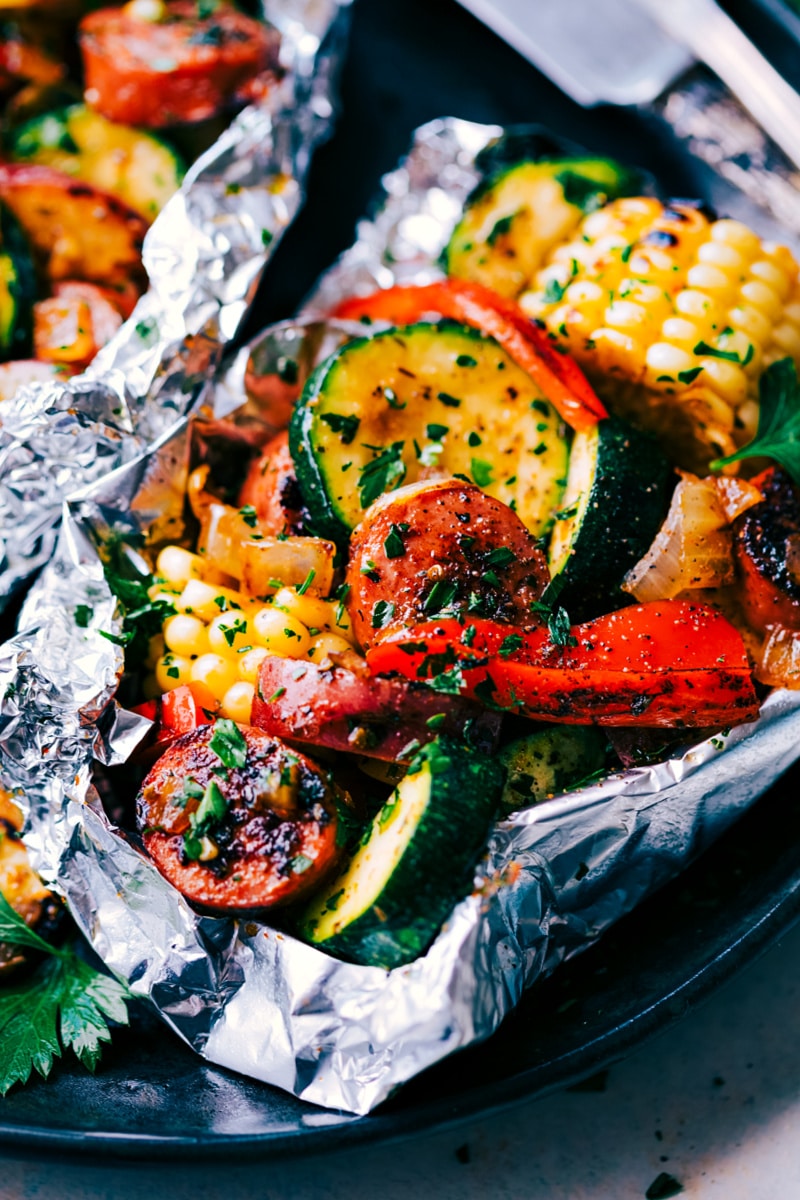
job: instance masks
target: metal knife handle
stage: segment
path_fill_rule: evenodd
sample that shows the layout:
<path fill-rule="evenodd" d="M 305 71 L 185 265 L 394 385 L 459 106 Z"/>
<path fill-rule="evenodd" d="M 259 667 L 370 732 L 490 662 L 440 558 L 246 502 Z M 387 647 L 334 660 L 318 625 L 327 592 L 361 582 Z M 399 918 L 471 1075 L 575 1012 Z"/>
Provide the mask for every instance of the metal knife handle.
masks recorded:
<path fill-rule="evenodd" d="M 755 47 L 734 22 L 713 0 L 638 0 L 674 38 L 684 43 L 722 79 L 767 133 L 784 151 L 795 165 L 800 166 L 800 97 Z"/>

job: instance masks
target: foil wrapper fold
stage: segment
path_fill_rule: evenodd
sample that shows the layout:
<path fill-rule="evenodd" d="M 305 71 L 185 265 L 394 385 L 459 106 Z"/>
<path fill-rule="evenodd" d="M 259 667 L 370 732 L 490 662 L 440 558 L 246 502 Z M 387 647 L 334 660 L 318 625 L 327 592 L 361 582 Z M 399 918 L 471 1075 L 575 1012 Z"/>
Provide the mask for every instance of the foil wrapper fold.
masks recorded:
<path fill-rule="evenodd" d="M 261 0 L 262 16 L 280 31 L 280 78 L 266 98 L 240 113 L 212 147 L 192 165 L 179 192 L 166 205 L 146 235 L 143 257 L 150 285 L 133 314 L 82 375 L 64 382 L 26 386 L 0 411 L 0 611 L 23 582 L 52 557 L 63 498 L 128 461 L 167 430 L 202 397 L 226 344 L 235 337 L 266 263 L 302 203 L 304 183 L 313 149 L 331 128 L 336 73 L 344 46 L 349 0 Z"/>
<path fill-rule="evenodd" d="M 470 895 L 457 906 L 426 955 L 392 971 L 343 963 L 263 923 L 198 916 L 142 853 L 133 834 L 113 828 L 92 783 L 93 762 L 124 764 L 149 723 L 118 707 L 114 699 L 123 652 L 102 633 L 119 629 L 119 616 L 95 549 L 111 530 L 146 530 L 165 518 L 180 523 L 193 418 L 183 415 L 151 445 L 68 500 L 56 554 L 34 586 L 22 611 L 19 633 L 0 649 L 0 764 L 4 781 L 18 787 L 27 814 L 26 839 L 35 866 L 65 897 L 83 933 L 110 970 L 151 1002 L 174 1031 L 207 1060 L 286 1089 L 308 1102 L 357 1114 L 368 1113 L 405 1081 L 457 1049 L 491 1035 L 529 985 L 592 943 L 613 923 L 680 870 L 728 827 L 800 754 L 800 694 L 774 691 L 756 722 L 704 741 L 661 764 L 629 770 L 512 815 L 494 828 Z M 435 277 L 436 260 L 466 195 L 478 178 L 475 156 L 503 131 L 444 120 L 421 129 L 408 162 L 388 177 L 386 202 L 374 222 L 361 226 L 357 245 L 323 278 L 305 319 L 274 326 L 233 359 L 204 396 L 204 416 L 252 423 L 255 399 L 245 391 L 248 371 L 278 378 L 288 356 L 306 372 L 348 332 L 320 315 L 343 296 L 394 281 Z M 86 628 L 74 620 L 77 607 L 92 614 Z"/>

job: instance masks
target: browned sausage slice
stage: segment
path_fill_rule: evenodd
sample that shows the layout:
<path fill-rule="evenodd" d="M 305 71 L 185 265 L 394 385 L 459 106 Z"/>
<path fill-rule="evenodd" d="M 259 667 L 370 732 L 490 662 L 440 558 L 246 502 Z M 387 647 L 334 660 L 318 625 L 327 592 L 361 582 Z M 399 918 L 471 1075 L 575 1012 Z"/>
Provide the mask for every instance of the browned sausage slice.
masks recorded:
<path fill-rule="evenodd" d="M 753 629 L 764 632 L 769 625 L 780 625 L 793 629 L 800 629 L 800 491 L 787 474 L 780 469 L 770 468 L 752 481 L 762 493 L 764 500 L 747 510 L 734 524 L 735 537 L 734 546 L 740 583 L 738 595 L 748 622 Z"/>
<path fill-rule="evenodd" d="M 479 616 L 517 625 L 539 624 L 531 606 L 541 595 L 550 577 L 545 559 L 537 542 L 512 510 L 471 484 L 453 480 L 419 483 L 395 490 L 372 505 L 352 534 L 347 575 L 352 623 L 360 644 L 365 647 L 406 626 L 437 617 L 440 613 Z"/>
<path fill-rule="evenodd" d="M 240 507 L 250 505 L 255 508 L 261 528 L 264 533 L 273 536 L 283 533 L 301 535 L 303 525 L 302 500 L 297 483 L 294 465 L 289 451 L 288 432 L 278 434 L 267 443 L 260 457 L 253 461 L 241 490 L 238 501 Z"/>
<path fill-rule="evenodd" d="M 146 849 L 163 875 L 193 903 L 217 911 L 251 911 L 293 901 L 316 886 L 338 859 L 337 836 L 339 806 L 347 800 L 321 767 L 262 731 L 219 720 L 182 736 L 161 756 L 145 779 L 137 799 L 137 819 Z"/>

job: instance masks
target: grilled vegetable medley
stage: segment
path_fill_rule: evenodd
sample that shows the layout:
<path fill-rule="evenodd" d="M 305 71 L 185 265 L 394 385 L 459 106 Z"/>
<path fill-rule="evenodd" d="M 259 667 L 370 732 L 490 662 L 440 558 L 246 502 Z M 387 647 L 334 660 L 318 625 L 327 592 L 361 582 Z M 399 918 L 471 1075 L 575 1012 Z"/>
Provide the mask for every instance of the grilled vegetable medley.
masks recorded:
<path fill-rule="evenodd" d="M 11 397 L 21 384 L 82 371 L 131 313 L 146 281 L 141 254 L 146 229 L 182 181 L 184 164 L 212 142 L 237 106 L 264 95 L 276 79 L 278 33 L 223 0 L 136 0 L 106 8 L 87 1 L 60 5 L 35 1 L 3 12 L 0 27 L 0 98 L 4 106 L 0 129 L 0 399 Z"/>
<path fill-rule="evenodd" d="M 451 234 L 441 281 L 348 298 L 335 310 L 340 347 L 309 371 L 295 362 L 266 377 L 251 358 L 246 387 L 268 430 L 255 448 L 252 429 L 198 419 L 186 504 L 186 539 L 131 548 L 114 540 L 101 547 L 108 579 L 123 605 L 127 671 L 153 732 L 139 750 L 138 829 L 158 869 L 202 911 L 265 915 L 318 947 L 355 962 L 391 969 L 424 953 L 458 901 L 469 893 L 489 830 L 498 816 L 757 717 L 767 686 L 800 686 L 800 283 L 792 254 L 692 202 L 634 195 L 635 176 L 612 161 L 574 158 L 506 164 L 476 190 Z"/>

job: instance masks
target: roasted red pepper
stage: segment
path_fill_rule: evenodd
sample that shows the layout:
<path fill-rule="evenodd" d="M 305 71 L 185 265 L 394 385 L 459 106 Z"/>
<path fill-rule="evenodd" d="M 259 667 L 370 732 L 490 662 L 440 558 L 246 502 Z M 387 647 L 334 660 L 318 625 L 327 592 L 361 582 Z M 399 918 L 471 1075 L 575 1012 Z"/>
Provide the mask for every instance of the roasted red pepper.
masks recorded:
<path fill-rule="evenodd" d="M 147 740 L 144 751 L 138 754 L 139 759 L 150 759 L 161 753 L 179 737 L 213 720 L 218 704 L 210 691 L 203 683 L 193 683 L 180 686 L 156 699 L 150 700 L 132 710 L 137 714 L 153 721 L 155 725 L 155 731 Z"/>
<path fill-rule="evenodd" d="M 374 647 L 367 655 L 370 668 L 376 674 L 396 672 L 408 678 L 429 679 L 437 690 L 456 692 L 537 720 L 579 724 L 702 727 L 739 724 L 757 718 L 759 708 L 743 641 L 735 629 L 717 609 L 684 601 L 665 601 L 630 607 L 573 628 L 557 637 L 568 645 L 555 644 L 548 628 L 525 631 L 479 619 L 464 625 L 453 619 L 416 625 Z"/>
<path fill-rule="evenodd" d="M 448 279 L 437 283 L 421 286 L 398 286 L 382 290 L 365 297 L 348 299 L 337 307 L 333 315 L 340 318 L 357 320 L 365 317 L 401 325 L 417 322 L 427 314 L 436 313 L 471 326 L 494 338 L 517 364 L 530 375 L 566 422 L 575 430 L 586 430 L 609 414 L 575 362 L 555 350 L 544 332 L 534 324 L 517 304 L 478 284 L 457 279 Z"/>

